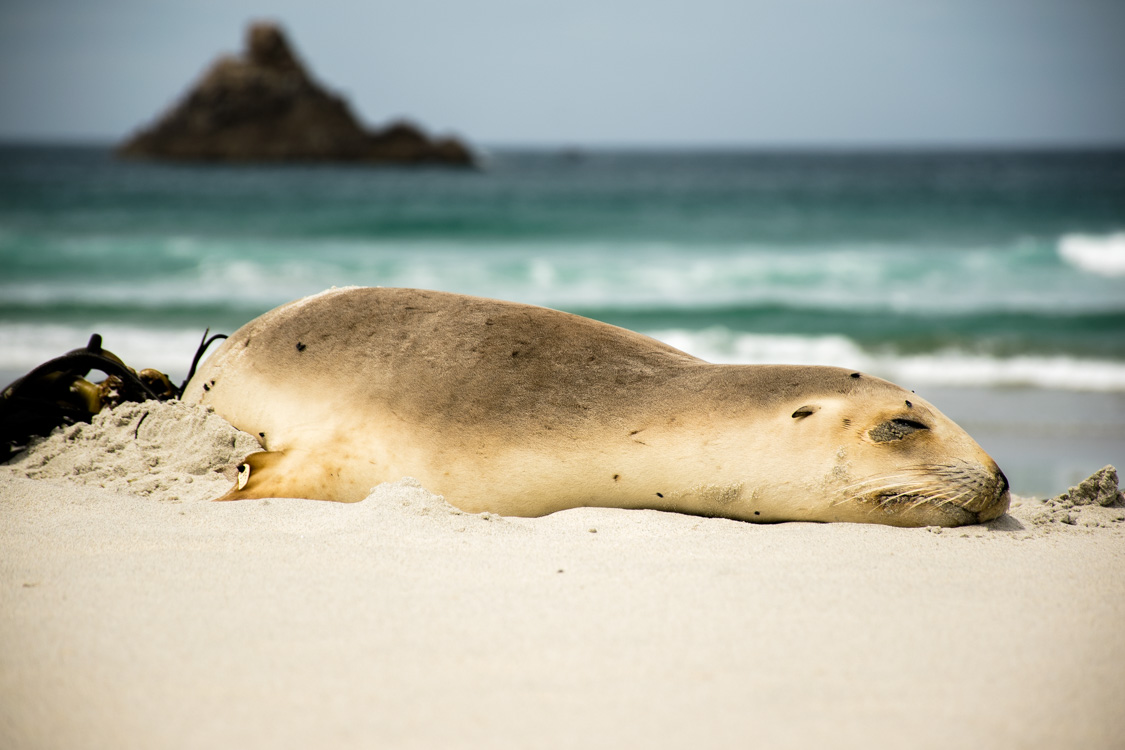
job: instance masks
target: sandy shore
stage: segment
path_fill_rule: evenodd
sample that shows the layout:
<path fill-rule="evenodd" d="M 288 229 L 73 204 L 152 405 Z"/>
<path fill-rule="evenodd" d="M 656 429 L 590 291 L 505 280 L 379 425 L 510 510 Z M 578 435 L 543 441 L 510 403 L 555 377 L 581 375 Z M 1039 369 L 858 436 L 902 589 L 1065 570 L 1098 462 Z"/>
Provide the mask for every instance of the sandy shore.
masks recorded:
<path fill-rule="evenodd" d="M 0 747 L 10 748 L 855 747 L 1120 748 L 1125 741 L 1125 508 L 1023 500 L 992 524 L 948 530 L 792 523 L 769 526 L 661 513 L 582 509 L 533 520 L 462 514 L 408 480 L 380 488 L 353 506 L 293 499 L 211 503 L 229 485 L 230 464 L 255 445 L 212 414 L 178 405 L 130 405 L 53 436 L 0 472 Z"/>

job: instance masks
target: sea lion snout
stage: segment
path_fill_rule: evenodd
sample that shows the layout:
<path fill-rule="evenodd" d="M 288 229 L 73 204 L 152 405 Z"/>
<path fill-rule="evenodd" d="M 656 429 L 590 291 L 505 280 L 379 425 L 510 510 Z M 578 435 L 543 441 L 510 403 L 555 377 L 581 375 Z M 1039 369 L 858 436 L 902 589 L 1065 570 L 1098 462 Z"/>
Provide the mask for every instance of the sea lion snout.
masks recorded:
<path fill-rule="evenodd" d="M 991 467 L 994 471 L 995 489 L 991 498 L 983 496 L 984 501 L 977 513 L 979 523 L 987 522 L 999 517 L 1008 510 L 1010 503 L 1010 484 L 1002 470 L 993 462 Z"/>
<path fill-rule="evenodd" d="M 987 458 L 979 464 L 962 465 L 948 474 L 955 495 L 952 504 L 975 517 L 975 522 L 981 523 L 993 520 L 1006 512 L 1010 504 L 1010 486 L 1006 476 L 992 459 Z"/>

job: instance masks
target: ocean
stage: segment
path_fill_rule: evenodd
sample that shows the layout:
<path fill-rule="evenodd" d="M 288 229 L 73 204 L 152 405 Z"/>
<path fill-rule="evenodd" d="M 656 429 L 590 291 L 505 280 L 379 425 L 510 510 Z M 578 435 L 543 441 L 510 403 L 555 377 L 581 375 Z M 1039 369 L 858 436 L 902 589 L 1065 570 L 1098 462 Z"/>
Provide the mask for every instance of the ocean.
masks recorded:
<path fill-rule="evenodd" d="M 205 328 L 227 333 L 277 304 L 336 285 L 409 286 L 453 291 L 550 306 L 642 331 L 712 362 L 829 364 L 863 370 L 916 390 L 968 429 L 997 459 L 1020 494 L 1053 494 L 1109 462 L 1125 467 L 1125 152 L 793 152 L 487 149 L 479 170 L 401 169 L 354 166 L 252 166 L 176 165 L 118 161 L 107 147 L 0 145 L 0 379 L 4 383 L 102 333 L 105 347 L 136 368 L 154 367 L 182 380 Z"/>

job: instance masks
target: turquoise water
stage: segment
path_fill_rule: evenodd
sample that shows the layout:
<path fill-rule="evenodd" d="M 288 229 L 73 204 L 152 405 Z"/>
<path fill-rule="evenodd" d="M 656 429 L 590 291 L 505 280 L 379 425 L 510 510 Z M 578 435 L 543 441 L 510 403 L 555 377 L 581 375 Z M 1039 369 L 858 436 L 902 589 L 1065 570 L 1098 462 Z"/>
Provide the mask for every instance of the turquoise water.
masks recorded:
<path fill-rule="evenodd" d="M 643 331 L 712 361 L 834 364 L 873 372 L 912 388 L 1024 389 L 1092 395 L 1116 413 L 1102 430 L 1118 450 L 1125 438 L 1125 153 L 800 154 L 719 152 L 491 152 L 479 171 L 401 170 L 342 166 L 242 167 L 119 163 L 106 148 L 0 147 L 0 373 L 6 381 L 101 332 L 107 347 L 137 367 L 154 366 L 182 378 L 204 328 L 227 332 L 276 304 L 335 285 L 415 286 L 504 298 L 560 308 Z"/>

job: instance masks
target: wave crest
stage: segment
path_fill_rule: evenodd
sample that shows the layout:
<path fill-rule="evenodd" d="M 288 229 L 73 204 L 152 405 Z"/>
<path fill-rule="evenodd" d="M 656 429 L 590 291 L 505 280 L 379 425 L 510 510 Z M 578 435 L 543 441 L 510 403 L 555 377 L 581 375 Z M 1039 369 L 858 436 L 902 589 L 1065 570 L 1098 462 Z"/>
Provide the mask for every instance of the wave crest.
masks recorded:
<path fill-rule="evenodd" d="M 1058 249 L 1059 255 L 1064 261 L 1081 270 L 1104 276 L 1113 277 L 1125 276 L 1125 232 L 1102 236 L 1077 234 L 1064 236 L 1059 240 Z"/>

